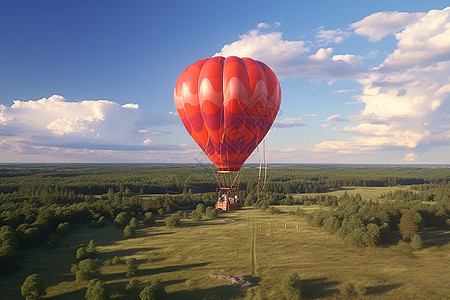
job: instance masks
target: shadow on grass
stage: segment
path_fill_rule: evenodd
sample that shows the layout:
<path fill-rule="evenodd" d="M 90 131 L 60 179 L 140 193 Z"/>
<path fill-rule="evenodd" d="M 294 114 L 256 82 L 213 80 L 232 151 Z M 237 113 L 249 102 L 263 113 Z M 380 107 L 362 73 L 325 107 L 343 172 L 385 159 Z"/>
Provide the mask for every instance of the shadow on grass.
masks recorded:
<path fill-rule="evenodd" d="M 214 226 L 228 224 L 226 223 L 221 223 L 217 220 L 218 221 L 212 220 L 204 220 L 194 221 L 190 220 L 188 221 L 183 220 L 180 227 L 189 227 L 208 226 Z"/>
<path fill-rule="evenodd" d="M 160 232 L 158 233 L 152 233 L 150 234 L 146 233 L 142 233 L 137 237 L 149 237 L 154 236 L 167 235 L 176 233 L 174 232 Z"/>
<path fill-rule="evenodd" d="M 433 228 L 425 228 L 422 235 L 423 241 L 423 245 L 426 249 L 426 247 L 441 246 L 445 245 L 450 242 L 450 233 L 449 231 L 445 231 Z"/>
<path fill-rule="evenodd" d="M 197 263 L 181 265 L 167 266 L 159 268 L 149 269 L 142 269 L 138 271 L 138 276 L 145 276 L 163 273 L 174 272 L 187 269 L 206 266 L 206 265 L 210 264 L 210 262 L 206 262 L 204 263 Z"/>
<path fill-rule="evenodd" d="M 238 287 L 229 285 L 220 286 L 211 288 L 195 290 L 191 291 L 180 291 L 168 294 L 167 298 L 175 300 L 179 299 L 181 300 L 188 299 L 186 300 L 193 299 L 203 299 L 214 300 L 229 299 L 233 299 L 243 295 L 244 294 L 243 290 Z"/>
<path fill-rule="evenodd" d="M 328 281 L 326 277 L 321 277 L 319 278 L 315 278 L 311 279 L 301 280 L 302 284 L 302 296 L 307 299 L 321 298 L 326 297 L 330 297 L 335 294 L 339 292 L 337 287 L 340 282 L 334 281 Z"/>
<path fill-rule="evenodd" d="M 140 252 L 146 251 L 146 252 L 154 250 L 158 250 L 162 248 L 154 247 L 143 247 L 141 248 L 135 248 L 119 250 L 112 251 L 108 252 L 100 253 L 99 258 L 103 259 L 101 260 L 111 259 L 116 256 L 122 257 L 127 256 L 131 256 Z"/>
<path fill-rule="evenodd" d="M 44 298 L 47 299 L 58 300 L 77 299 L 85 299 L 86 289 L 87 288 L 82 288 L 77 290 L 60 294 L 52 297 Z M 87 287 L 87 282 L 86 285 Z"/>
<path fill-rule="evenodd" d="M 400 284 L 386 284 L 384 285 L 375 286 L 371 287 L 368 287 L 366 293 L 368 295 L 377 295 L 382 294 L 397 288 L 401 286 Z"/>
<path fill-rule="evenodd" d="M 181 265 L 167 266 L 159 268 L 149 269 L 139 269 L 137 272 L 136 276 L 146 276 L 158 274 L 163 273 L 174 272 L 186 269 L 205 266 L 211 263 L 208 262 L 206 263 L 201 263 Z M 124 265 L 123 272 L 101 275 L 101 279 L 106 282 L 123 279 L 127 277 L 125 277 L 126 269 L 126 265 Z"/>
<path fill-rule="evenodd" d="M 127 278 L 127 281 L 123 282 L 119 282 L 107 283 L 107 288 L 110 294 L 111 298 L 116 299 L 139 299 L 139 293 L 147 286 L 148 282 L 139 282 L 135 289 L 131 291 L 125 291 L 125 287 L 131 278 Z M 186 279 L 180 279 L 176 280 L 164 281 L 161 282 L 164 287 L 175 284 L 180 284 L 186 281 Z M 83 297 L 78 299 L 84 299 Z"/>

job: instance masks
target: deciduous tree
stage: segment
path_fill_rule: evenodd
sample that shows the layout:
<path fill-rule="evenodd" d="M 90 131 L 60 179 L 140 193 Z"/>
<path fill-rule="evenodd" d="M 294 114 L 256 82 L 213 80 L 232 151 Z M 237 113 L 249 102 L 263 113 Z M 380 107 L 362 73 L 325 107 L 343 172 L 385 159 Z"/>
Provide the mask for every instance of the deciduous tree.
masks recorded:
<path fill-rule="evenodd" d="M 43 283 L 39 274 L 32 274 L 27 277 L 21 287 L 21 293 L 23 297 L 27 300 L 35 300 L 42 299 L 42 296 L 46 294 L 46 292 Z"/>

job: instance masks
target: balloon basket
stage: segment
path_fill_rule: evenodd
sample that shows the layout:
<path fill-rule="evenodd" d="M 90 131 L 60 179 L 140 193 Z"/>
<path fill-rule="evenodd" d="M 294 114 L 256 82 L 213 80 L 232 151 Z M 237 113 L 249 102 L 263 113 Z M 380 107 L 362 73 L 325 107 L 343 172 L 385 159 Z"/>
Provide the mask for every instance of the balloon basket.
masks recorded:
<path fill-rule="evenodd" d="M 218 174 L 219 191 L 218 200 L 216 204 L 216 209 L 225 210 L 237 210 L 242 208 L 242 207 L 239 195 L 239 172 L 219 171 Z"/>
<path fill-rule="evenodd" d="M 216 205 L 216 209 L 225 210 L 237 210 L 242 208 L 242 207 L 239 196 L 239 192 L 238 188 L 220 188 L 218 201 L 217 201 Z"/>

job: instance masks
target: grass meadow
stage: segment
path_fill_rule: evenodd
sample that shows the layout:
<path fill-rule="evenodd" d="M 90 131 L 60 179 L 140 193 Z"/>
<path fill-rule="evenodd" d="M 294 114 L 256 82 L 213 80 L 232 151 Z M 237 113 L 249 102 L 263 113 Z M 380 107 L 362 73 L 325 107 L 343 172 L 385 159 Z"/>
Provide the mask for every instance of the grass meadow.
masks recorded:
<path fill-rule="evenodd" d="M 282 214 L 274 215 L 252 208 L 222 213 L 218 219 L 196 221 L 182 219 L 182 228 L 166 228 L 161 218 L 157 221 L 156 226 L 139 228 L 136 239 L 124 239 L 121 230 L 112 224 L 96 229 L 82 228 L 75 230 L 53 250 L 37 249 L 26 252 L 21 270 L 0 279 L 1 299 L 22 299 L 19 288 L 27 275 L 34 273 L 40 274 L 47 288 L 46 299 L 84 299 L 87 282 L 75 283 L 75 276 L 70 273 L 70 265 L 76 262 L 74 254 L 80 243 L 87 244 L 92 237 L 97 244 L 99 263 L 118 255 L 124 258 L 134 257 L 141 263 L 136 278 L 141 282 L 134 293 L 126 293 L 124 288 L 129 279 L 125 275 L 126 265 L 102 266 L 100 279 L 106 283 L 112 299 L 138 299 L 138 293 L 152 278 L 160 278 L 168 294 L 167 299 L 284 299 L 279 287 L 281 277 L 289 271 L 297 272 L 302 281 L 304 299 L 339 299 L 339 285 L 345 282 L 357 283 L 367 288 L 365 299 L 448 299 L 450 295 L 449 289 L 450 275 L 450 232 L 426 230 L 423 235 L 424 249 L 414 252 L 407 244 L 401 243 L 389 246 L 363 249 L 348 245 L 338 237 L 309 226 L 304 216 L 297 216 L 286 213 L 297 206 L 279 206 Z M 229 285 L 229 281 L 210 278 L 211 273 L 244 277 L 254 286 L 245 290 Z M 315 206 L 307 206 L 306 211 L 315 209 Z"/>
<path fill-rule="evenodd" d="M 293 196 L 296 198 L 302 198 L 303 196 L 307 196 L 311 197 L 323 195 L 333 195 L 337 197 L 341 196 L 346 192 L 353 195 L 360 194 L 362 198 L 366 200 L 371 200 L 369 199 L 375 200 L 381 195 L 386 193 L 390 191 L 394 192 L 396 190 L 408 189 L 404 186 L 382 187 L 371 187 L 351 186 L 347 186 L 342 188 L 338 190 L 325 193 L 310 193 L 294 194 Z"/>

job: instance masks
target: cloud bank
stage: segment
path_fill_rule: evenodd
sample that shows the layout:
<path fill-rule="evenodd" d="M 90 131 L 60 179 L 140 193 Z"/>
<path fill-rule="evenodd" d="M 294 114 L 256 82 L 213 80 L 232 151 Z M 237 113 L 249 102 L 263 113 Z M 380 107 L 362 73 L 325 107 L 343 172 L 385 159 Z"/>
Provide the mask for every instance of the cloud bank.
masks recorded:
<path fill-rule="evenodd" d="M 302 40 L 292 41 L 284 40 L 282 36 L 282 32 L 264 32 L 265 26 L 258 26 L 258 29 L 254 29 L 243 35 L 239 36 L 239 40 L 223 46 L 220 52 L 214 55 L 227 56 L 251 57 L 264 62 L 272 68 L 278 76 L 282 78 L 287 77 L 313 77 L 325 79 L 333 79 L 353 76 L 368 69 L 363 65 L 361 56 L 349 54 L 334 54 L 334 49 L 331 47 L 314 50 L 307 46 L 307 42 Z M 326 31 L 321 29 L 318 33 L 319 44 L 339 43 L 348 35 L 339 30 L 335 31 Z"/>
<path fill-rule="evenodd" d="M 138 104 L 130 103 L 122 105 L 108 100 L 86 100 L 75 102 L 70 102 L 60 95 L 54 95 L 48 98 L 25 101 L 15 100 L 11 107 L 0 106 L 0 151 L 6 156 L 5 152 L 12 152 L 25 154 L 42 153 L 51 153 L 70 154 L 92 152 L 105 153 L 113 151 L 137 151 L 152 150 L 177 151 L 184 150 L 179 146 L 154 143 L 152 137 L 171 133 L 167 132 L 149 129 L 145 121 L 145 115 Z"/>
<path fill-rule="evenodd" d="M 406 150 L 404 160 L 410 162 L 421 158 L 414 153 L 415 149 L 425 148 L 431 145 L 448 145 L 450 133 L 449 123 L 450 75 L 450 7 L 442 10 L 432 10 L 427 13 L 410 14 L 394 12 L 373 14 L 354 24 L 355 33 L 365 35 L 372 41 L 376 41 L 388 34 L 396 33 L 397 47 L 384 61 L 380 66 L 354 79 L 363 86 L 363 91 L 357 99 L 366 106 L 359 115 L 353 116 L 348 120 L 360 122 L 356 125 L 350 125 L 339 129 L 343 132 L 352 133 L 355 137 L 346 141 L 325 141 L 315 146 L 314 151 L 339 151 L 347 153 L 354 153 L 358 151 L 376 150 L 385 147 L 402 147 Z"/>
<path fill-rule="evenodd" d="M 324 124 L 320 126 L 346 133 L 350 136 L 347 140 L 326 141 L 316 144 L 313 151 L 317 153 L 322 152 L 354 153 L 384 149 L 404 149 L 404 160 L 408 162 L 421 159 L 419 153 L 426 152 L 427 148 L 438 145 L 449 145 L 450 137 L 449 115 L 450 83 L 450 6 L 441 10 L 431 10 L 425 13 L 387 12 L 378 12 L 350 25 L 349 31 L 340 29 L 326 30 L 322 27 L 318 29 L 314 41 L 292 40 L 284 40 L 282 32 L 264 32 L 270 27 L 261 25 L 256 29 L 242 35 L 235 41 L 224 46 L 216 55 L 228 56 L 232 55 L 252 57 L 265 62 L 282 78 L 312 78 L 335 81 L 345 79 L 349 79 L 360 84 L 363 92 L 355 97 L 365 107 L 358 115 L 342 116 L 338 112 L 325 120 L 335 124 Z M 362 36 L 374 43 L 389 35 L 394 36 L 397 41 L 395 50 L 386 56 L 383 62 L 374 68 L 366 66 L 363 57 L 350 53 L 337 53 L 333 47 L 322 46 L 343 43 L 351 34 Z M 275 122 L 274 127 L 292 127 L 293 119 L 288 118 Z"/>

